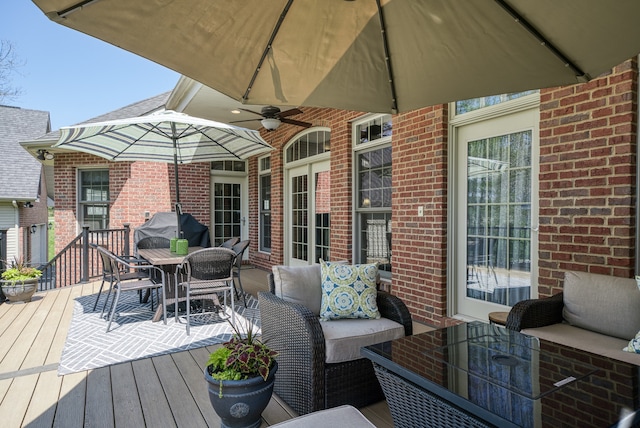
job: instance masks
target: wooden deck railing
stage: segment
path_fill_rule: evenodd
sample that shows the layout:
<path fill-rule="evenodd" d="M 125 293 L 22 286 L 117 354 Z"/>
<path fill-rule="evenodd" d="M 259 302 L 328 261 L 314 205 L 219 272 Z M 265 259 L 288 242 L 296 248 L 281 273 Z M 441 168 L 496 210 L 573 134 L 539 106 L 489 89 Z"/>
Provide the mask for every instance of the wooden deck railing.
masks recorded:
<path fill-rule="evenodd" d="M 105 247 L 120 255 L 130 255 L 130 226 L 126 223 L 122 229 L 89 230 L 88 226 L 83 227 L 82 232 L 76 237 L 48 263 L 40 268 L 44 272 L 39 282 L 39 291 L 63 287 L 80 283 L 84 283 L 102 274 L 102 266 L 96 251 L 88 245 L 92 243 Z"/>

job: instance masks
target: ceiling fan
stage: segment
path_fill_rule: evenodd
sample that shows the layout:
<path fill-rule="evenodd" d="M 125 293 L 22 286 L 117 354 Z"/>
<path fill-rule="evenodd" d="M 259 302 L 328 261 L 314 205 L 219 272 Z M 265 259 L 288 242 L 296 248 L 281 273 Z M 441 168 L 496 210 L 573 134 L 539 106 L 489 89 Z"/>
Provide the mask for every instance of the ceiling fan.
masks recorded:
<path fill-rule="evenodd" d="M 290 109 L 283 112 L 277 106 L 266 106 L 262 108 L 260 113 L 250 110 L 242 108 L 239 109 L 262 117 L 262 119 L 254 119 L 235 121 L 229 123 L 238 123 L 259 120 L 264 128 L 270 131 L 277 129 L 281 123 L 286 123 L 307 128 L 313 125 L 310 123 L 288 118 L 290 116 L 303 113 L 302 111 L 296 108 Z"/>

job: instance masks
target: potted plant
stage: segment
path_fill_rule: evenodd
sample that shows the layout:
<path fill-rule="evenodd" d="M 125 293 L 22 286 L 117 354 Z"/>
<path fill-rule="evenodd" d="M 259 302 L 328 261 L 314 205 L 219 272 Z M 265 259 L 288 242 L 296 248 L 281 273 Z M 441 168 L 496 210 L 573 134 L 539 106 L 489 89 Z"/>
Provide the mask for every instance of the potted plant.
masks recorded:
<path fill-rule="evenodd" d="M 3 294 L 7 298 L 12 302 L 24 301 L 25 302 L 30 302 L 33 295 L 37 289 L 38 285 L 38 281 L 42 274 L 40 270 L 28 266 L 24 261 L 22 257 L 14 257 L 10 267 L 0 274 L 0 283 Z"/>
<path fill-rule="evenodd" d="M 267 345 L 256 338 L 251 321 L 247 320 L 246 334 L 242 334 L 239 328 L 230 323 L 234 332 L 232 338 L 211 354 L 204 370 L 204 376 L 208 383 L 209 400 L 222 422 L 222 427 L 237 428 L 260 427 L 262 411 L 266 408 L 272 395 L 277 363 L 274 358 L 278 353 L 270 349 Z"/>

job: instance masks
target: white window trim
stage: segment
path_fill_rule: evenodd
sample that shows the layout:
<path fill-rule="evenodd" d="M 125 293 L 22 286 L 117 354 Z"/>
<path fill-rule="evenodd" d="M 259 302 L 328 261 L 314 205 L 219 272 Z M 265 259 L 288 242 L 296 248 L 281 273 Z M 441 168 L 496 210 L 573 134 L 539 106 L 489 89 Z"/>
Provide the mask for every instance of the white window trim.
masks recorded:
<path fill-rule="evenodd" d="M 357 172 L 358 168 L 357 163 L 357 158 L 360 153 L 370 151 L 387 146 L 391 146 L 392 142 L 392 136 L 386 136 L 376 140 L 363 143 L 359 143 L 359 136 L 355 131 L 358 126 L 371 121 L 375 119 L 390 115 L 385 113 L 381 114 L 377 113 L 368 113 L 351 122 L 352 138 L 352 234 L 352 240 L 354 244 L 352 247 L 352 260 L 355 261 L 362 245 L 360 238 L 361 234 L 358 228 L 360 212 L 358 206 L 358 188 L 357 184 L 358 176 Z M 392 212 L 392 206 L 388 209 Z"/>
<path fill-rule="evenodd" d="M 269 163 L 270 167 L 267 169 L 261 169 L 262 161 L 267 158 L 271 158 L 270 154 L 258 158 L 258 207 L 258 211 L 257 215 L 258 219 L 258 252 L 265 254 L 271 254 L 271 251 L 267 251 L 262 249 L 262 215 L 261 217 L 262 207 L 259 205 L 262 201 L 262 177 L 268 175 L 272 178 L 271 167 L 271 159 Z M 270 202 L 270 212 L 272 212 L 272 199 Z M 273 223 L 271 226 L 273 227 Z"/>

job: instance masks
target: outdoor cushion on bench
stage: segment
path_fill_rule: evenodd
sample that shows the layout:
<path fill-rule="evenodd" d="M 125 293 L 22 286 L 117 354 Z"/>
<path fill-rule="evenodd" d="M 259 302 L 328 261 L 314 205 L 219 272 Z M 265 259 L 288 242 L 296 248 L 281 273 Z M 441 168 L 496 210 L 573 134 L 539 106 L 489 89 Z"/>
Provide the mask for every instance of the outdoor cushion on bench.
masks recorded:
<path fill-rule="evenodd" d="M 640 365 L 640 355 L 623 350 L 640 330 L 640 292 L 634 279 L 617 277 L 581 272 L 567 271 L 565 274 L 562 292 L 548 298 L 523 300 L 512 307 L 507 318 L 506 327 L 547 340 L 615 359 Z"/>

